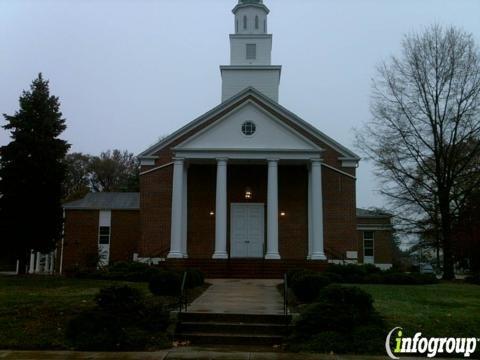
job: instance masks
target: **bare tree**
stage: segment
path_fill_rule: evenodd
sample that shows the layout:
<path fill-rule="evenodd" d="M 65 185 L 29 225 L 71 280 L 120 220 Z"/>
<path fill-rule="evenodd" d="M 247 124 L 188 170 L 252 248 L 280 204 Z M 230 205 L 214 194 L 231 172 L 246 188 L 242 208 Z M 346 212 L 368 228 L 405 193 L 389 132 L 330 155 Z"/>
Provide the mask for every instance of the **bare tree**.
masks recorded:
<path fill-rule="evenodd" d="M 419 225 L 427 223 L 436 229 L 435 233 L 443 252 L 444 279 L 453 279 L 454 273 L 452 225 L 472 191 L 480 185 L 479 166 L 480 146 L 480 54 L 471 35 L 455 28 L 444 28 L 440 26 L 433 26 L 421 34 L 411 34 L 404 38 L 402 55 L 391 59 L 379 66 L 377 77 L 373 82 L 373 92 L 371 110 L 372 118 L 357 134 L 357 144 L 374 163 L 382 182 L 382 193 L 390 199 L 392 207 L 403 222 L 405 230 L 418 230 Z"/>
<path fill-rule="evenodd" d="M 90 183 L 93 190 L 97 192 L 128 191 L 139 191 L 139 163 L 133 154 L 126 151 L 116 150 L 103 152 L 98 156 L 92 157 L 90 164 Z"/>

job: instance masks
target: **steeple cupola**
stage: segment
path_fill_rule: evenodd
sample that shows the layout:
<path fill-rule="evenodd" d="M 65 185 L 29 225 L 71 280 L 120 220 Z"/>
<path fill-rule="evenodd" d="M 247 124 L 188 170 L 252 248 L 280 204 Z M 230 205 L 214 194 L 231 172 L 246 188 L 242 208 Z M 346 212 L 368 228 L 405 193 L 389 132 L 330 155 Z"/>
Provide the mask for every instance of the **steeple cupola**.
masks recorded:
<path fill-rule="evenodd" d="M 262 0 L 240 0 L 232 11 L 235 17 L 235 33 L 230 35 L 231 53 L 229 66 L 221 66 L 222 80 L 222 102 L 248 87 L 253 87 L 260 91 L 274 100 L 278 102 L 278 94 L 281 70 L 281 66 L 273 66 L 271 63 L 272 41 L 272 35 L 268 33 L 268 18 L 269 10 Z"/>
<path fill-rule="evenodd" d="M 235 34 L 266 34 L 268 29 L 267 24 L 267 16 L 269 13 L 269 9 L 265 6 L 261 0 L 240 0 L 237 6 L 233 10 L 235 17 Z"/>

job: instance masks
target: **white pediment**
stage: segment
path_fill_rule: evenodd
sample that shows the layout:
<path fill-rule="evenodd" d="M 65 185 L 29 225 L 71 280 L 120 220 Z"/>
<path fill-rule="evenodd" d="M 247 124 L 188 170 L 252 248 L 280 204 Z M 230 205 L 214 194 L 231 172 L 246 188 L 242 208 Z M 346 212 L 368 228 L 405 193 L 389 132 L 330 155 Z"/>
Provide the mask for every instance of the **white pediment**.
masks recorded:
<path fill-rule="evenodd" d="M 233 111 L 229 113 L 209 126 L 200 131 L 176 147 L 175 150 L 229 150 L 266 151 L 270 150 L 295 151 L 304 151 L 308 152 L 317 151 L 322 151 L 319 147 L 283 122 L 261 108 L 251 101 L 247 101 Z M 247 121 L 255 123 L 255 133 L 250 136 L 243 135 L 242 126 Z"/>

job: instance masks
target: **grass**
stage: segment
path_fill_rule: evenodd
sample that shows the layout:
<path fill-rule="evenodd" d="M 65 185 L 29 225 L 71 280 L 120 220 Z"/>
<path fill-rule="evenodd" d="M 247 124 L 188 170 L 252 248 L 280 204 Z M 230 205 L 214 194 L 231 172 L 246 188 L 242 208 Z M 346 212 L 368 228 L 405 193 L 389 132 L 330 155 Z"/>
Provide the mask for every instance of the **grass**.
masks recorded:
<path fill-rule="evenodd" d="M 404 333 L 409 334 L 420 332 L 429 337 L 434 336 L 443 337 L 447 336 L 462 337 L 478 336 L 480 332 L 480 286 L 460 283 L 440 283 L 433 285 L 414 286 L 396 285 L 356 285 L 371 294 L 374 299 L 374 306 L 386 320 L 390 328 L 400 326 L 404 328 Z"/>
<path fill-rule="evenodd" d="M 0 349 L 68 349 L 69 345 L 65 337 L 65 329 L 69 320 L 83 310 L 94 306 L 93 296 L 103 287 L 111 285 L 128 285 L 140 289 L 148 297 L 152 296 L 148 290 L 148 283 L 134 283 L 119 281 L 76 279 L 46 276 L 27 276 L 23 277 L 11 276 L 0 276 Z M 194 289 L 189 296 L 190 301 L 201 294 L 206 287 Z"/>
<path fill-rule="evenodd" d="M 443 282 L 435 285 L 388 285 L 360 284 L 348 285 L 358 287 L 369 293 L 374 298 L 374 306 L 386 321 L 389 329 L 399 326 L 405 329 L 404 333 L 409 334 L 420 332 L 429 337 L 468 337 L 477 336 L 480 332 L 480 286 L 457 282 Z M 301 312 L 306 305 L 298 302 L 290 289 L 289 294 L 289 307 L 292 312 Z M 278 288 L 283 297 L 283 284 Z"/>

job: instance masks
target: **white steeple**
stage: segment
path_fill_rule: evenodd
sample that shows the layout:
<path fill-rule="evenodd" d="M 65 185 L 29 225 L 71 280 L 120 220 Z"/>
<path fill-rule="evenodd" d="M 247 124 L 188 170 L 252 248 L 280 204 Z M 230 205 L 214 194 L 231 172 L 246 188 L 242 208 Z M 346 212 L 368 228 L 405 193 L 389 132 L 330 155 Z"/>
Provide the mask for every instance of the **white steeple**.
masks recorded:
<path fill-rule="evenodd" d="M 221 66 L 222 82 L 222 102 L 248 87 L 253 87 L 274 100 L 278 101 L 279 86 L 281 70 L 281 66 L 271 66 L 272 35 L 267 33 L 269 9 L 264 5 L 262 0 L 240 0 L 233 10 L 235 17 L 235 33 L 230 35 L 231 53 L 230 65 L 226 66 Z"/>

